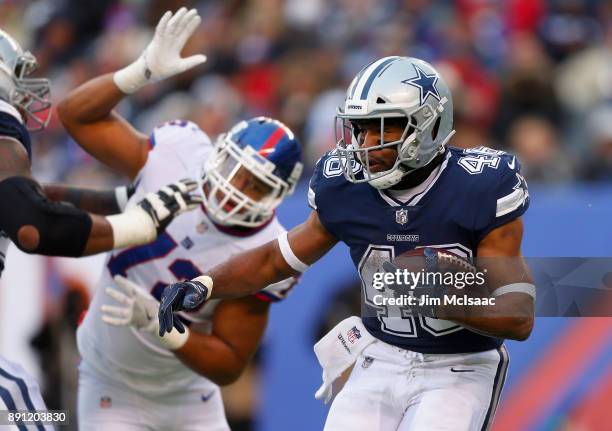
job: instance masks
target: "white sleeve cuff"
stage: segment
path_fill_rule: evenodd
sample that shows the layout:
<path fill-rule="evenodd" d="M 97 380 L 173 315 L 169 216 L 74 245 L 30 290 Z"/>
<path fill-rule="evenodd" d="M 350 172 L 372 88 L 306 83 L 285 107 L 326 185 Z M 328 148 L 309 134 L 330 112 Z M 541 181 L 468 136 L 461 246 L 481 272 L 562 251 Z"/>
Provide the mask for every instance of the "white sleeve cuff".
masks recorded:
<path fill-rule="evenodd" d="M 279 235 L 278 240 L 279 245 L 281 253 L 283 257 L 289 266 L 296 271 L 301 273 L 307 270 L 309 266 L 301 261 L 293 252 L 288 242 L 288 233 L 284 232 L 283 234 Z"/>

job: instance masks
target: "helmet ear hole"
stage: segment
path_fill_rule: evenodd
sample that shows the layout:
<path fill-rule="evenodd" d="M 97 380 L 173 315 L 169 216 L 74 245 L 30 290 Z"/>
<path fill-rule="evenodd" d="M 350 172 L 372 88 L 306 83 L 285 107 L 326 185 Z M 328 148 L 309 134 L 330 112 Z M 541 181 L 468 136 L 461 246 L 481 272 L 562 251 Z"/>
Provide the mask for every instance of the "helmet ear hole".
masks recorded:
<path fill-rule="evenodd" d="M 434 140 L 435 140 L 437 136 L 439 129 L 439 128 L 441 121 L 441 117 L 438 117 L 432 129 L 431 136 L 433 141 Z"/>

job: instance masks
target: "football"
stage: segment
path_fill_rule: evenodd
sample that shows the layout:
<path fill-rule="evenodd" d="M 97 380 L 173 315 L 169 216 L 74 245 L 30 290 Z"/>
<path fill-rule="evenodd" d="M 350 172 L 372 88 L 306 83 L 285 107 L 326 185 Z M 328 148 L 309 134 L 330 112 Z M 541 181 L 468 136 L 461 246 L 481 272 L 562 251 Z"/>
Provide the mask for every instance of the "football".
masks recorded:
<path fill-rule="evenodd" d="M 398 269 L 406 269 L 410 271 L 419 271 L 424 270 L 444 273 L 449 272 L 453 273 L 460 272 L 465 272 L 476 273 L 476 268 L 467 258 L 445 248 L 425 247 L 419 247 L 403 253 L 396 257 L 392 262 Z"/>

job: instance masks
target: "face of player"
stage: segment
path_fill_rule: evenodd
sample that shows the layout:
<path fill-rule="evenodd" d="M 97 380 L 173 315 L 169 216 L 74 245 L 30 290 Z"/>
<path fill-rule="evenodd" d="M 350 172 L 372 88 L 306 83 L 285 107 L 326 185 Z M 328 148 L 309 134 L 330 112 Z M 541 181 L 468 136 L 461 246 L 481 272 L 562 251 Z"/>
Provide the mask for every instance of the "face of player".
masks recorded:
<path fill-rule="evenodd" d="M 381 131 L 381 123 L 380 119 L 372 119 L 357 121 L 353 123 L 357 136 L 358 143 L 360 148 L 367 148 L 377 146 L 386 143 L 400 140 L 405 129 L 406 121 L 402 119 L 389 118 L 385 120 L 383 129 Z M 388 170 L 392 168 L 397 158 L 398 152 L 397 146 L 390 147 L 369 151 L 369 160 L 370 172 L 374 173 Z"/>
<path fill-rule="evenodd" d="M 242 165 L 230 181 L 231 185 L 244 194 L 255 201 L 259 201 L 271 194 L 272 188 L 259 179 L 246 168 Z M 223 207 L 223 210 L 229 212 L 236 206 L 236 202 L 230 199 Z M 220 202 L 224 199 L 225 195 L 222 191 L 217 191 L 216 196 L 217 201 Z M 242 209 L 237 213 L 240 214 L 246 210 Z"/>

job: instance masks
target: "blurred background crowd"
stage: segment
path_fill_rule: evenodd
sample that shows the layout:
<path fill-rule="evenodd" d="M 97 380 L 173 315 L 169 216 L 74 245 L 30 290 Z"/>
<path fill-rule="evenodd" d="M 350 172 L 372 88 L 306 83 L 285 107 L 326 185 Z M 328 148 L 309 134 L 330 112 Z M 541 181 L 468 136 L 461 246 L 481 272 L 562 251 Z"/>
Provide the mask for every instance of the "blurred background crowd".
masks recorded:
<path fill-rule="evenodd" d="M 204 53 L 209 59 L 204 65 L 170 80 L 149 86 L 123 101 L 118 109 L 141 130 L 149 133 L 156 125 L 172 119 L 189 119 L 200 125 L 213 139 L 239 120 L 258 115 L 278 117 L 297 133 L 304 147 L 306 165 L 312 167 L 321 154 L 334 146 L 334 112 L 343 100 L 346 87 L 362 66 L 384 55 L 416 56 L 435 64 L 453 90 L 456 132 L 451 145 L 467 148 L 484 145 L 517 153 L 529 185 L 612 181 L 612 2 L 589 0 L 101 0 L 0 0 L 0 27 L 10 33 L 39 59 L 41 75 L 51 78 L 53 99 L 58 102 L 74 87 L 95 76 L 117 70 L 134 60 L 143 51 L 162 12 L 184 6 L 197 7 L 204 20 L 183 54 Z M 77 280 L 56 280 L 48 277 L 54 312 L 48 312 L 33 345 L 41 355 L 48 408 L 74 406 L 77 355 L 73 335 L 80 312 L 88 306 L 88 287 Z M 67 135 L 55 115 L 48 129 L 34 137 L 33 171 L 38 179 L 101 187 L 118 185 L 126 181 L 87 156 Z M 253 413 L 257 410 L 259 378 L 254 366 L 237 385 L 225 391 L 226 410 L 235 430 L 252 430 Z M 329 316 L 320 318 L 315 336 L 321 334 L 359 305 L 357 296 L 341 293 L 332 303 Z M 342 291 L 359 292 L 352 279 Z M 49 274 L 56 274 L 51 261 L 47 261 Z M 302 180 L 310 178 L 308 169 Z"/>
<path fill-rule="evenodd" d="M 191 0 L 4 0 L 0 2 L 0 26 L 11 33 L 35 54 L 41 65 L 40 74 L 52 78 L 53 97 L 57 102 L 72 88 L 94 76 L 119 69 L 139 56 L 162 12 L 185 5 L 197 7 L 204 20 L 185 53 L 204 52 L 209 58 L 205 65 L 168 82 L 147 88 L 126 100 L 120 110 L 145 132 L 167 119 L 186 118 L 195 121 L 213 138 L 239 119 L 264 114 L 280 118 L 300 135 L 310 166 L 326 150 L 334 146 L 333 116 L 351 79 L 362 66 L 379 57 L 398 54 L 419 57 L 435 64 L 453 88 L 457 134 L 451 144 L 462 147 L 485 145 L 518 153 L 530 182 L 596 181 L 612 179 L 612 3 L 592 0 L 469 0 L 447 1 L 413 0 Z M 42 180 L 100 184 L 117 182 L 74 145 L 55 118 L 48 131 L 38 136 L 34 170 Z"/>

